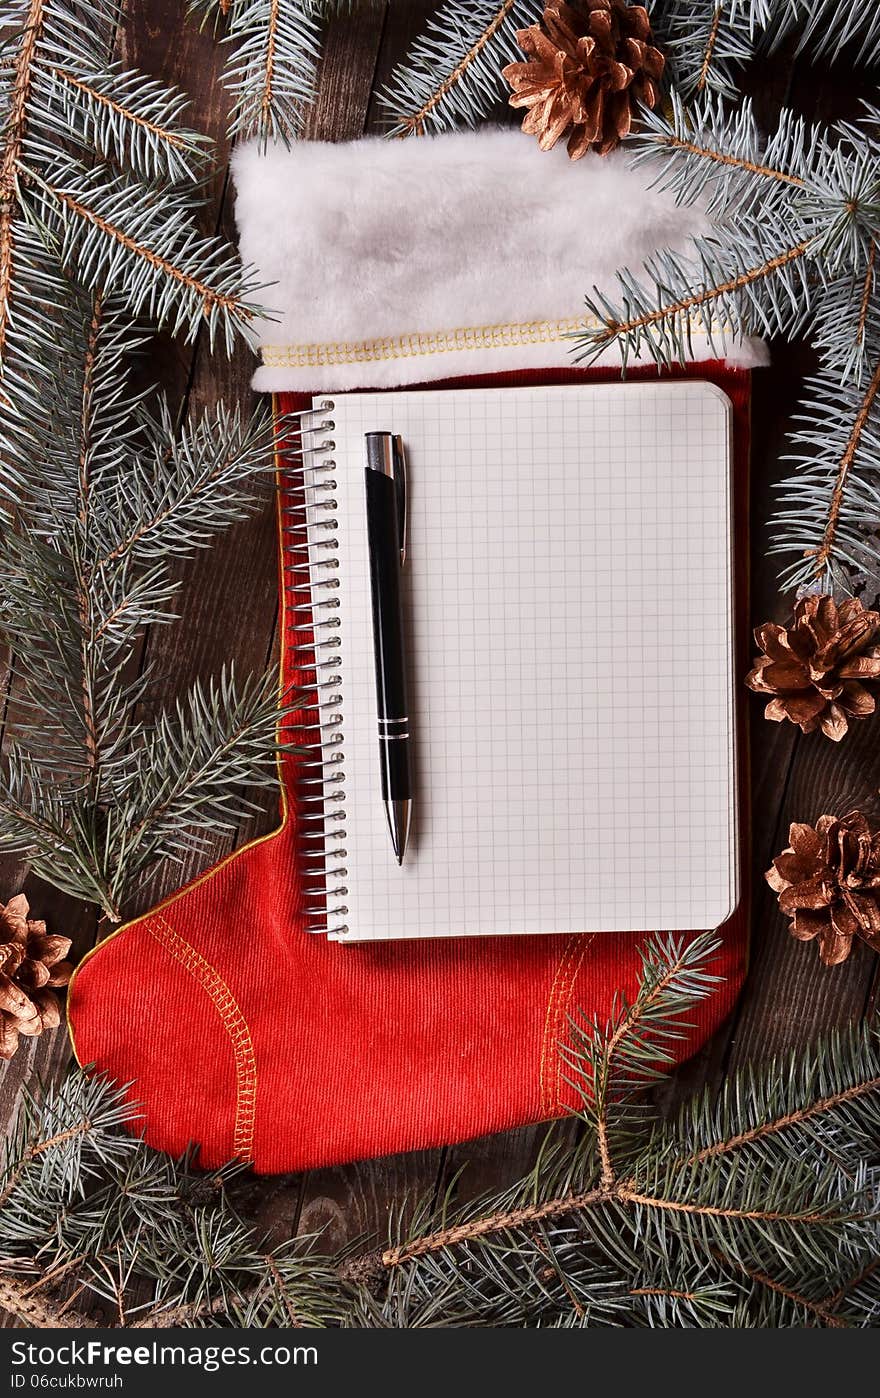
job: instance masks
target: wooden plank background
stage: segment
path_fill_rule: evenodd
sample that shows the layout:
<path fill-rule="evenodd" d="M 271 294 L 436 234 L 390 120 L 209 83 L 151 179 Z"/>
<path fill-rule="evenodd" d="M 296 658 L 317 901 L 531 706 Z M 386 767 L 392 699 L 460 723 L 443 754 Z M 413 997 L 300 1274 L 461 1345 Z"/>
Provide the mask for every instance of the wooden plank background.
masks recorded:
<path fill-rule="evenodd" d="M 846 965 L 829 971 L 819 964 L 814 948 L 793 942 L 762 878 L 773 854 L 786 845 L 788 822 L 856 806 L 877 817 L 880 768 L 876 725 L 863 723 L 841 747 L 762 721 L 757 700 L 751 710 L 754 887 L 752 959 L 748 982 L 733 1018 L 701 1055 L 682 1070 L 666 1095 L 670 1107 L 692 1088 L 751 1058 L 809 1041 L 822 1031 L 865 1014 L 876 998 L 878 960 L 859 945 Z M 323 1229 L 325 1246 L 334 1248 L 365 1234 L 386 1234 L 390 1214 L 405 1213 L 415 1198 L 439 1198 L 455 1175 L 458 1198 L 508 1183 L 532 1165 L 543 1128 L 531 1128 L 441 1151 L 422 1152 L 289 1178 L 251 1182 L 242 1202 L 276 1239 Z M 264 508 L 183 569 L 178 605 L 181 621 L 146 636 L 144 653 L 168 679 L 169 690 L 215 672 L 232 657 L 241 671 L 263 669 L 276 653 L 275 529 L 269 492 Z M 331 24 L 307 136 L 340 141 L 382 128 L 374 94 L 436 6 L 423 0 L 392 0 Z M 219 159 L 204 226 L 232 234 L 226 127 L 227 101 L 219 80 L 223 52 L 185 16 L 185 0 L 136 0 L 120 40 L 120 57 L 141 70 L 178 84 L 192 95 L 190 123 L 218 141 Z M 772 368 L 754 376 L 752 567 L 753 615 L 757 620 L 784 615 L 773 560 L 767 560 L 768 520 L 784 435 L 810 357 L 807 351 L 780 347 Z M 204 339 L 189 347 L 159 339 L 150 366 L 183 415 L 196 414 L 219 398 L 249 406 L 251 359 L 241 351 L 230 360 L 209 354 Z M 839 113 L 842 93 L 849 109 L 858 95 L 846 73 L 820 81 L 806 64 L 783 54 L 753 76 L 758 102 L 787 101 L 808 115 Z M 72 935 L 81 955 L 100 932 L 93 913 L 25 875 L 26 868 L 6 862 L 0 890 L 6 898 L 24 884 L 37 914 L 47 918 L 53 930 Z M 69 1048 L 61 1031 L 27 1043 L 0 1078 L 0 1119 L 8 1118 L 23 1083 L 60 1074 L 69 1060 Z M 136 913 L 183 879 L 177 870 L 172 881 L 159 879 L 127 913 Z M 216 846 L 218 858 L 232 841 Z"/>

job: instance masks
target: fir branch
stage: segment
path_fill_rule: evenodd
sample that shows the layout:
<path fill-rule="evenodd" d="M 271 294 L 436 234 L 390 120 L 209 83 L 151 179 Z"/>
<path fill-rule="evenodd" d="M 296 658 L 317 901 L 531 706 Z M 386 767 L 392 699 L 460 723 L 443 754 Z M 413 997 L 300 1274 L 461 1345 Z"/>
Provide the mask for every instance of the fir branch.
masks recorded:
<path fill-rule="evenodd" d="M 255 137 L 264 142 L 277 139 L 287 144 L 301 133 L 305 112 L 314 99 L 317 65 L 321 51 L 320 13 L 325 7 L 299 0 L 230 0 L 220 8 L 210 0 L 194 0 L 191 11 L 202 14 L 204 23 L 218 7 L 225 27 L 224 41 L 230 49 L 222 80 L 232 96 L 229 130 L 230 137 Z"/>
<path fill-rule="evenodd" d="M 589 297 L 586 304 L 607 324 L 580 338 L 588 357 L 617 340 L 625 357 L 646 348 L 660 364 L 688 356 L 692 326 L 725 348 L 729 340 L 749 334 L 796 336 L 811 319 L 818 325 L 823 351 L 845 377 L 858 377 L 866 351 L 864 288 L 874 284 L 870 269 L 878 191 L 874 142 L 866 126 L 811 127 L 785 110 L 768 140 L 762 138 L 748 102 L 732 112 L 715 96 L 687 104 L 674 92 L 670 113 L 645 113 L 642 132 L 633 140 L 637 163 L 649 163 L 657 184 L 673 191 L 680 202 L 702 201 L 713 218 L 712 236 L 695 240 L 693 257 L 660 254 L 647 265 L 649 286 L 626 271 L 618 276 L 623 305 L 618 309 L 607 295 Z M 854 267 L 859 267 L 858 292 L 854 294 Z"/>
<path fill-rule="evenodd" d="M 880 360 L 878 362 L 870 382 L 860 404 L 838 465 L 837 471 L 828 506 L 827 519 L 820 544 L 814 554 L 813 572 L 816 578 L 823 578 L 830 570 L 832 558 L 835 552 L 842 508 L 852 468 L 880 388 Z"/>
<path fill-rule="evenodd" d="M 0 364 L 4 362 L 13 276 L 15 199 L 18 173 L 26 123 L 27 111 L 33 77 L 33 69 L 37 45 L 42 33 L 45 0 L 29 0 L 28 10 L 23 20 L 14 66 L 14 76 L 5 127 L 5 134 L 0 165 Z"/>
<path fill-rule="evenodd" d="M 8 1203 L 18 1185 L 27 1166 L 45 1152 L 55 1150 L 80 1137 L 88 1136 L 93 1131 L 93 1124 L 89 1116 L 84 1116 L 81 1120 L 45 1139 L 37 1139 L 27 1144 L 21 1152 L 16 1167 L 7 1177 L 0 1192 L 0 1210 Z"/>
<path fill-rule="evenodd" d="M 587 1172 L 586 1187 L 523 1201 L 520 1196 L 533 1193 L 535 1181 L 524 1181 L 504 1208 L 495 1212 L 482 1201 L 459 1220 L 352 1263 L 345 1275 L 367 1281 L 404 1267 L 427 1267 L 422 1287 L 451 1285 L 455 1267 L 466 1267 L 471 1286 L 507 1287 L 515 1284 L 539 1306 L 540 1275 L 533 1272 L 523 1239 L 548 1226 L 555 1238 L 576 1240 L 620 1261 L 641 1259 L 655 1265 L 678 1256 L 675 1266 L 694 1265 L 707 1237 L 727 1240 L 727 1253 L 753 1271 L 770 1273 L 760 1259 L 772 1258 L 778 1267 L 791 1260 L 793 1239 L 800 1231 L 814 1235 L 806 1250 L 829 1266 L 842 1237 L 877 1237 L 877 1216 L 873 1199 L 850 1191 L 836 1169 L 823 1164 L 819 1142 L 827 1139 L 826 1150 L 834 1149 L 841 1109 L 877 1111 L 879 1094 L 875 1071 L 861 1089 L 842 1088 L 817 1102 L 807 1096 L 813 1081 L 808 1074 L 791 1089 L 804 1099 L 777 1132 L 798 1135 L 798 1147 L 789 1139 L 786 1157 L 771 1169 L 750 1159 L 719 1172 L 713 1160 L 669 1164 L 664 1129 L 657 1129 L 627 1175 L 608 1184 L 599 1148 L 595 1175 L 586 1156 L 566 1168 L 572 1180 Z M 815 1061 L 833 1078 L 839 1069 L 856 1074 L 877 1055 L 872 1037 L 838 1044 L 829 1062 L 819 1050 Z M 757 1113 L 780 1079 L 778 1065 L 769 1065 L 766 1078 L 735 1084 L 731 1092 L 732 1109 L 749 1101 L 748 1088 L 754 1093 Z M 626 1045 L 629 1031 L 616 1019 L 608 1029 L 592 1028 L 596 1043 L 584 1062 L 602 1061 L 612 1043 Z M 582 1307 L 589 1292 L 588 1271 L 565 1272 L 562 1292 L 573 1292 Z M 734 1154 L 763 1149 L 769 1129 L 745 1139 Z M 657 1281 L 639 1289 L 658 1293 L 686 1289 Z M 626 1051 L 640 1063 L 648 1045 L 638 1040 Z M 646 1129 L 646 1119 L 636 1110 L 631 1128 L 635 1136 Z M 648 974 L 637 998 L 649 1005 L 652 973 Z M 584 1095 L 592 1093 L 595 1079 L 588 1066 L 584 1074 Z M 571 1268 L 571 1247 L 560 1241 L 552 1255 L 565 1255 Z M 724 1305 L 720 1295 L 711 1290 L 712 1305 Z M 781 1273 L 779 1288 L 792 1290 Z M 511 1274 L 500 1272 L 502 1256 Z M 635 1027 L 637 1015 L 625 1021 Z M 499 1293 L 498 1306 L 508 1304 Z"/>
<path fill-rule="evenodd" d="M 817 128 L 810 127 L 785 108 L 779 115 L 776 128 L 769 140 L 764 139 L 757 124 L 750 99 L 744 99 L 733 111 L 718 97 L 707 93 L 702 99 L 685 102 L 680 92 L 672 89 L 666 109 L 643 111 L 639 129 L 629 140 L 636 165 L 650 163 L 659 186 L 672 189 L 680 201 L 692 203 L 709 194 L 708 208 L 723 213 L 727 209 L 749 216 L 749 193 L 763 200 L 773 193 L 774 184 L 803 188 L 812 177 L 820 154 L 827 160 L 830 154 Z"/>
<path fill-rule="evenodd" d="M 622 273 L 619 278 L 624 297 L 620 308 L 598 293 L 585 299 L 588 312 L 600 320 L 601 327 L 579 335 L 576 359 L 590 362 L 616 341 L 624 358 L 646 347 L 660 365 L 687 358 L 693 331 L 705 334 L 711 343 L 715 335 L 737 337 L 757 329 L 756 319 L 764 330 L 794 328 L 803 319 L 799 308 L 790 304 L 785 285 L 763 303 L 755 294 L 749 298 L 748 307 L 755 315 L 744 318 L 732 297 L 745 292 L 752 293 L 775 280 L 780 273 L 804 260 L 812 243 L 807 239 L 787 247 L 726 277 L 718 276 L 722 262 L 715 244 L 703 239 L 696 244 L 702 262 L 698 268 L 668 253 L 648 264 L 649 275 L 654 275 L 658 289 L 671 282 L 677 287 L 698 287 L 655 305 L 656 293 L 646 291 Z"/>
<path fill-rule="evenodd" d="M 226 1305 L 226 1298 L 219 1297 L 206 1304 L 190 1304 L 177 1306 L 167 1309 L 152 1310 L 131 1323 L 131 1328 L 138 1329 L 148 1328 L 153 1329 L 180 1328 L 206 1321 L 214 1317 L 223 1316 Z"/>
<path fill-rule="evenodd" d="M 302 1328 L 303 1323 L 294 1309 L 285 1288 L 282 1276 L 276 1261 L 269 1253 L 264 1257 L 264 1262 L 277 1298 L 278 1302 L 282 1308 L 290 1328 Z"/>
<path fill-rule="evenodd" d="M 880 1092 L 880 1075 L 858 1083 L 769 1121 L 757 1125 L 721 1141 L 717 1141 L 703 1147 L 687 1158 L 687 1163 L 697 1163 L 741 1148 L 807 1122 L 815 1117 L 824 1115 L 864 1096 Z"/>
<path fill-rule="evenodd" d="M 801 177 L 779 169 L 701 145 L 692 141 L 671 135 L 663 138 L 661 142 L 667 149 L 674 150 L 693 156 L 701 160 L 706 160 L 738 170 L 744 173 L 799 187 L 803 187 L 804 181 Z"/>
<path fill-rule="evenodd" d="M 426 1234 L 414 1240 L 359 1259 L 347 1265 L 345 1275 L 354 1280 L 374 1275 L 377 1262 L 384 1269 L 392 1269 L 421 1258 L 494 1236 L 577 1213 L 622 1198 L 621 1186 L 598 1186 L 582 1194 L 572 1194 L 517 1208 L 492 1213 Z"/>
<path fill-rule="evenodd" d="M 595 343 L 600 351 L 608 344 L 620 337 L 635 334 L 660 323 L 691 312 L 746 284 L 743 278 L 752 282 L 768 275 L 779 266 L 777 259 L 770 259 L 761 265 L 735 277 L 718 287 L 705 287 L 690 295 L 683 296 L 662 306 L 623 318 L 612 315 L 605 315 L 603 329 L 596 332 Z M 806 248 L 800 245 L 790 251 L 792 258 L 802 256 Z M 588 307 L 592 312 L 594 304 L 587 300 Z"/>
<path fill-rule="evenodd" d="M 638 1117 L 631 1107 L 632 1099 L 652 1085 L 672 1058 L 671 1046 L 681 1033 L 683 1012 L 712 990 L 717 981 L 705 971 L 705 964 L 717 948 L 717 939 L 711 933 L 686 942 L 675 939 L 648 939 L 641 949 L 642 965 L 639 993 L 629 1005 L 623 996 L 616 996 L 608 1023 L 601 1027 L 596 1021 L 572 1022 L 572 1046 L 563 1052 L 573 1075 L 573 1084 L 583 1099 L 582 1117 L 595 1130 L 600 1166 L 600 1183 L 611 1198 L 619 1181 L 611 1152 L 625 1150 L 630 1134 L 628 1122 Z M 639 1134 L 645 1125 L 639 1120 Z"/>
<path fill-rule="evenodd" d="M 120 921 L 122 899 L 137 886 L 156 862 L 203 851 L 210 837 L 233 833 L 239 823 L 259 810 L 248 791 L 276 786 L 276 732 L 280 715 L 275 675 L 239 687 L 230 672 L 206 686 L 196 683 L 170 713 L 161 713 L 154 724 L 136 723 L 125 715 L 112 757 L 102 759 L 102 745 L 85 787 L 40 786 L 32 766 L 19 777 L 14 764 L 22 758 L 13 750 L 8 757 L 6 781 L 0 788 L 0 844 L 28 852 L 34 873 L 73 895 L 98 904 L 112 921 Z"/>
<path fill-rule="evenodd" d="M 209 834 L 230 834 L 242 816 L 259 810 L 243 793 L 249 788 L 272 787 L 277 783 L 276 731 L 284 709 L 279 710 L 278 680 L 273 673 L 239 686 L 231 668 L 206 686 L 195 683 L 171 713 L 163 711 L 154 724 L 132 727 L 128 739 L 138 760 L 133 774 L 109 781 L 108 796 L 112 806 L 108 836 L 107 876 L 110 888 L 118 893 L 159 859 L 178 858 L 188 851 L 202 848 Z"/>
<path fill-rule="evenodd" d="M 824 1306 L 829 1311 L 833 1313 L 839 1308 L 852 1292 L 857 1291 L 867 1281 L 877 1274 L 880 1269 L 880 1254 L 876 1254 L 868 1263 L 852 1276 L 845 1280 L 842 1285 L 825 1298 Z"/>
<path fill-rule="evenodd" d="M 713 59 L 717 46 L 720 27 L 724 11 L 724 4 L 717 4 L 715 10 L 706 41 L 697 81 L 697 89 L 702 92 L 706 88 Z"/>
<path fill-rule="evenodd" d="M 629 1294 L 643 1307 L 648 1323 L 655 1327 L 672 1328 L 712 1327 L 725 1324 L 730 1314 L 734 1292 L 728 1281 L 715 1278 L 708 1269 L 695 1277 L 691 1289 L 682 1290 L 671 1283 L 634 1287 Z"/>
<path fill-rule="evenodd" d="M 422 135 L 460 125 L 475 126 L 507 91 L 499 72 L 506 63 L 521 57 L 516 41 L 516 31 L 538 21 L 542 6 L 535 0 L 446 0 L 393 76 L 390 85 L 379 94 L 382 105 L 393 122 L 392 136 Z"/>
<path fill-rule="evenodd" d="M 775 511 L 776 529 L 770 552 L 795 556 L 782 575 L 785 583 L 851 590 L 865 569 L 880 564 L 880 327 L 880 313 L 872 301 L 867 312 L 863 350 L 870 365 L 870 378 L 862 389 L 852 382 L 841 384 L 838 371 L 830 365 L 808 382 L 809 398 L 804 402 L 790 440 L 796 451 L 789 456 L 795 470 L 779 485 L 779 502 Z"/>
<path fill-rule="evenodd" d="M 103 1079 L 73 1076 L 56 1087 L 40 1088 L 35 1092 L 25 1090 L 4 1142 L 3 1167 L 0 1173 L 0 1234 L 7 1240 L 20 1234 L 22 1224 L 6 1206 L 23 1194 L 41 1201 L 37 1213 L 46 1217 L 81 1194 L 96 1172 L 128 1161 L 139 1149 L 136 1139 L 120 1133 L 120 1128 L 134 1122 L 138 1110 L 126 1101 L 124 1092 Z"/>
<path fill-rule="evenodd" d="M 201 201 L 201 166 L 208 143 L 179 124 L 185 104 L 179 93 L 110 61 L 119 15 L 113 0 L 90 0 L 86 17 L 66 0 L 15 0 L 5 18 L 12 37 L 8 46 L 10 79 L 3 94 L 2 143 L 0 150 L 0 363 L 9 378 L 9 335 L 35 303 L 41 303 L 41 318 L 56 309 L 53 301 L 39 298 L 52 285 L 54 264 L 71 268 L 90 285 L 100 282 L 126 296 L 135 315 L 147 309 L 163 323 L 193 335 L 202 321 L 229 344 L 246 330 L 256 308 L 248 300 L 253 289 L 229 247 L 198 236 L 192 214 Z"/>
<path fill-rule="evenodd" d="M 835 1223 L 848 1223 L 853 1216 L 849 1209 L 836 1213 L 823 1209 L 774 1209 L 761 1206 L 749 1208 L 665 1198 L 649 1193 L 645 1194 L 624 1185 L 608 1202 L 617 1197 L 622 1203 L 635 1205 L 650 1210 L 666 1211 L 705 1219 L 753 1222 L 764 1224 L 778 1223 L 803 1225 L 826 1228 Z"/>
<path fill-rule="evenodd" d="M 0 845 L 29 852 L 34 870 L 65 891 L 99 904 L 111 918 L 118 919 L 122 900 L 156 861 L 203 849 L 209 835 L 229 834 L 256 809 L 246 791 L 275 785 L 279 699 L 275 676 L 239 684 L 230 673 L 206 685 L 198 683 L 172 708 L 151 716 L 149 669 L 130 664 L 147 624 L 167 623 L 177 583 L 171 563 L 206 545 L 218 530 L 245 516 L 264 495 L 262 483 L 275 467 L 272 415 L 262 409 L 250 421 L 221 409 L 179 429 L 160 398 L 156 414 L 143 395 L 132 395 L 127 384 L 128 359 L 137 341 L 117 300 L 99 293 L 90 301 L 74 295 L 68 317 L 85 336 L 77 369 L 70 345 L 62 346 L 69 372 L 46 386 L 39 406 L 48 444 L 35 456 L 30 432 L 13 445 L 23 472 L 39 462 L 40 480 L 24 494 L 16 530 L 0 531 L 0 563 L 4 576 L 0 626 L 16 657 L 17 691 L 9 720 L 6 768 L 0 781 Z"/>
<path fill-rule="evenodd" d="M 255 490 L 275 452 L 275 428 L 271 411 L 259 408 L 249 420 L 221 406 L 192 426 L 176 427 L 165 404 L 160 400 L 158 413 L 151 425 L 151 452 L 133 456 L 127 477 L 103 489 L 101 516 L 108 523 L 88 573 L 92 578 L 133 558 L 140 561 L 190 557 L 194 550 L 208 546 L 217 531 L 245 517 L 254 504 Z"/>
<path fill-rule="evenodd" d="M 675 87 L 689 98 L 711 91 L 728 98 L 738 98 L 737 80 L 739 73 L 754 53 L 755 39 L 748 17 L 736 0 L 705 0 L 696 6 L 692 0 L 668 0 L 663 4 L 653 6 L 652 21 L 656 40 L 667 57 L 669 74 Z"/>
<path fill-rule="evenodd" d="M 279 12 L 279 0 L 270 0 L 266 29 L 263 89 L 260 101 L 259 116 L 260 127 L 265 129 L 273 104 Z"/>
<path fill-rule="evenodd" d="M 630 1289 L 630 1294 L 634 1297 L 662 1297 L 690 1301 L 696 1300 L 698 1294 L 693 1291 L 672 1290 L 667 1288 L 657 1287 L 635 1287 Z"/>
<path fill-rule="evenodd" d="M 444 78 L 416 112 L 407 117 L 402 124 L 410 132 L 420 135 L 425 134 L 425 123 L 439 104 L 443 102 L 454 87 L 465 78 L 472 65 L 495 36 L 514 8 L 516 0 L 504 0 L 493 16 L 450 73 Z"/>
<path fill-rule="evenodd" d="M 870 1149 L 880 1127 L 880 1041 L 876 1022 L 835 1032 L 808 1050 L 794 1052 L 769 1062 L 764 1078 L 746 1070 L 727 1079 L 718 1098 L 704 1092 L 691 1100 L 670 1125 L 658 1127 L 657 1146 L 674 1152 L 675 1169 L 699 1166 L 743 1152 L 770 1167 L 785 1161 L 793 1139 L 810 1132 L 814 1151 L 818 1140 L 823 1140 L 834 1163 L 850 1172 Z"/>
<path fill-rule="evenodd" d="M 204 324 L 212 344 L 220 329 L 230 349 L 235 332 L 245 333 L 258 309 L 242 297 L 237 263 L 217 240 L 198 237 L 182 206 L 176 208 L 167 194 L 157 198 L 150 190 L 139 190 L 123 177 L 95 177 L 70 162 L 49 169 L 44 177 L 34 169 L 24 170 L 38 193 L 35 216 L 59 242 L 61 263 L 75 271 L 88 267 L 109 290 L 121 290 L 137 314 L 145 311 L 159 324 L 170 323 L 190 341 Z"/>
<path fill-rule="evenodd" d="M 71 121 L 79 126 L 83 140 L 123 168 L 137 169 L 146 180 L 194 181 L 200 177 L 209 144 L 204 136 L 180 127 L 178 123 L 186 105 L 185 100 L 152 80 L 125 70 L 121 64 L 110 65 L 104 72 L 77 71 L 50 64 L 45 69 L 53 84 L 69 89 L 85 102 L 62 101 L 61 131 L 69 135 Z M 54 94 L 50 91 L 46 93 L 49 101 Z"/>
<path fill-rule="evenodd" d="M 747 1267 L 743 1263 L 725 1258 L 722 1254 L 718 1254 L 718 1259 L 721 1264 L 739 1272 L 754 1283 L 782 1297 L 818 1320 L 820 1325 L 832 1328 L 847 1328 L 847 1323 L 836 1316 L 830 1306 L 812 1300 L 777 1281 L 764 1272 Z"/>
<path fill-rule="evenodd" d="M 352 1279 L 374 1275 L 377 1262 L 385 1269 L 392 1269 L 427 1256 L 496 1236 L 606 1205 L 617 1204 L 705 1219 L 745 1222 L 793 1224 L 826 1228 L 835 1223 L 846 1223 L 852 1217 L 848 1211 L 830 1212 L 826 1209 L 774 1209 L 763 1207 L 746 1208 L 666 1198 L 660 1195 L 642 1192 L 626 1181 L 616 1183 L 612 1181 L 581 1194 L 573 1194 L 475 1219 L 432 1233 L 349 1264 L 345 1275 Z"/>

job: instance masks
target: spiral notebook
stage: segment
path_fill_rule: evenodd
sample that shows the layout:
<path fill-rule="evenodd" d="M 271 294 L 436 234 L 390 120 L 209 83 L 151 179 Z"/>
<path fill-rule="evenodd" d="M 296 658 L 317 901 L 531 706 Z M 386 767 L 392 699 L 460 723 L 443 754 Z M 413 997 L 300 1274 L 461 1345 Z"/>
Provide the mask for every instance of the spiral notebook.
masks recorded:
<path fill-rule="evenodd" d="M 702 929 L 722 924 L 737 902 L 737 807 L 734 709 L 730 403 L 713 384 L 680 382 L 352 394 L 314 400 L 314 416 L 304 434 L 311 598 L 314 607 L 321 750 L 312 767 L 325 782 L 316 828 L 320 874 L 316 928 L 341 941 L 459 936 Z M 403 867 L 393 857 L 381 798 L 364 482 L 364 435 L 379 430 L 402 435 L 408 457 L 409 521 L 405 616 L 415 768 L 413 832 Z"/>

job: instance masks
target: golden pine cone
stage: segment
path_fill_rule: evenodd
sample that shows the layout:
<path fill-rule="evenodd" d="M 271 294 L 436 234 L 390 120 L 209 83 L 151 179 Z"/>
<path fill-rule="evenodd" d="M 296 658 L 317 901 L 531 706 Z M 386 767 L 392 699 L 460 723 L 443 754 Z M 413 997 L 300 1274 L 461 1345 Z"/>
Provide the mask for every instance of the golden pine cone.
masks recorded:
<path fill-rule="evenodd" d="M 646 8 L 619 0 L 579 0 L 573 4 L 552 0 L 544 10 L 543 22 L 517 32 L 517 41 L 531 61 L 511 63 L 503 69 L 503 75 L 513 89 L 510 106 L 528 108 L 522 130 L 537 136 L 542 150 L 550 150 L 567 132 L 569 158 L 578 159 L 591 149 L 605 155 L 630 131 L 636 101 L 653 108 L 659 97 L 658 83 L 664 67 L 664 57 L 654 45 Z"/>
<path fill-rule="evenodd" d="M 849 719 L 866 717 L 875 711 L 876 704 L 870 686 L 880 679 L 880 646 L 871 644 L 880 629 L 880 613 L 866 610 L 857 599 L 848 599 L 838 607 L 829 595 L 810 595 L 796 602 L 793 623 L 786 628 L 769 622 L 755 629 L 755 639 L 762 652 L 745 682 L 754 692 L 772 696 L 765 709 L 766 718 L 776 721 L 787 719 L 798 724 L 805 734 L 819 728 L 828 737 L 838 742 L 847 732 Z"/>
<path fill-rule="evenodd" d="M 818 940 L 820 959 L 827 965 L 839 964 L 849 956 L 854 936 L 862 939 L 875 950 L 880 952 L 880 832 L 873 832 L 863 814 L 854 811 L 841 818 L 823 814 L 815 827 L 794 822 L 790 827 L 788 848 L 775 858 L 765 877 L 777 895 L 781 911 L 791 919 L 790 930 L 798 940 Z"/>
<path fill-rule="evenodd" d="M 60 1006 L 52 989 L 68 984 L 73 966 L 65 959 L 72 943 L 67 937 L 47 935 L 46 922 L 28 919 L 29 905 L 25 895 L 18 895 L 5 905 L 0 904 L 0 1058 L 11 1059 L 18 1046 L 19 1036 L 35 1036 L 60 1024 Z"/>

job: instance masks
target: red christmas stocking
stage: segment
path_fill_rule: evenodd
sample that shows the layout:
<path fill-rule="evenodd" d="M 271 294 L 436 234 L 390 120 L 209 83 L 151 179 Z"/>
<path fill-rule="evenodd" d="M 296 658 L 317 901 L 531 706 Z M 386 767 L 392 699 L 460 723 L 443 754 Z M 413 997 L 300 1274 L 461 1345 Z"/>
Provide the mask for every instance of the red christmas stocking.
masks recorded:
<path fill-rule="evenodd" d="M 69 1016 L 77 1057 L 125 1083 L 144 1110 L 148 1141 L 174 1154 L 197 1142 L 206 1167 L 239 1157 L 263 1172 L 283 1172 L 460 1140 L 560 1114 L 570 1101 L 560 1049 L 573 1010 L 607 1016 L 616 992 L 635 992 L 644 934 L 604 934 L 339 945 L 305 931 L 297 758 L 281 763 L 281 825 L 273 835 L 254 841 L 100 944 L 79 967 L 70 990 Z M 573 291 L 559 288 L 561 260 L 570 254 L 577 297 L 596 279 L 597 250 L 617 234 L 616 262 L 692 231 L 699 216 L 678 210 L 617 161 L 569 163 L 539 154 L 518 132 L 421 142 L 342 147 L 244 153 L 238 173 L 243 249 L 267 282 L 276 281 L 286 308 L 280 325 L 267 326 L 257 386 L 277 392 L 281 414 L 305 407 L 311 391 L 422 382 L 440 388 L 451 371 L 457 384 L 592 381 L 619 375 L 619 367 L 572 371 L 559 300 L 578 307 Z M 749 372 L 716 360 L 703 340 L 703 363 L 678 370 L 716 382 L 733 401 L 738 638 L 742 653 L 747 623 L 746 532 Z M 740 910 L 721 930 L 722 945 L 713 969 L 724 981 L 692 1014 L 677 1048 L 682 1059 L 699 1048 L 730 1011 L 744 973 L 747 929 Z M 279 502 L 280 582 L 283 614 L 282 685 L 311 681 L 304 614 L 291 608 L 297 502 L 283 479 Z M 488 235 L 515 195 L 523 218 L 509 240 Z M 346 274 L 352 304 L 340 304 Z M 313 295 L 319 276 L 327 299 Z"/>

